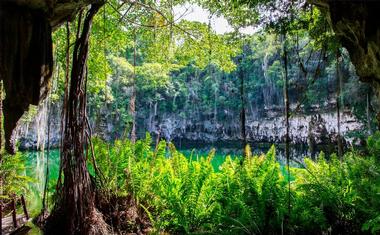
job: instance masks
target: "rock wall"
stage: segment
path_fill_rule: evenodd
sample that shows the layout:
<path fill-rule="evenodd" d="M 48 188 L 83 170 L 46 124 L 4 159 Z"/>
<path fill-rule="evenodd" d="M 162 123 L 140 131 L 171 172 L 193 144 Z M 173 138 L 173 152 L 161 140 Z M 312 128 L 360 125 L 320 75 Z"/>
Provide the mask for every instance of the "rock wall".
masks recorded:
<path fill-rule="evenodd" d="M 146 134 L 144 133 L 149 132 L 154 136 L 160 135 L 160 137 L 170 141 L 174 140 L 191 141 L 197 141 L 207 143 L 222 141 L 238 141 L 241 139 L 240 132 L 240 125 L 238 115 L 235 120 L 225 121 L 216 121 L 213 119 L 188 119 L 184 118 L 179 115 L 171 113 L 158 115 L 157 119 L 153 121 L 147 117 L 137 124 L 138 135 L 141 139 Z M 294 116 L 290 118 L 290 137 L 292 143 L 297 144 L 321 145 L 335 143 L 337 138 L 337 118 L 336 114 L 331 109 L 308 115 L 303 114 Z M 17 128 L 17 137 L 20 149 L 34 149 L 46 147 L 47 141 L 48 120 L 50 120 L 50 143 L 51 147 L 58 147 L 60 142 L 60 106 L 52 106 L 50 119 L 47 114 L 47 108 L 45 102 L 39 109 L 36 116 L 30 121 L 25 121 Z M 284 119 L 281 112 L 277 110 L 273 111 L 268 110 L 266 117 L 258 119 L 254 119 L 248 115 L 246 128 L 247 140 L 251 142 L 274 143 L 283 143 L 285 138 L 285 132 Z M 95 134 L 104 139 L 109 140 L 123 136 L 125 130 L 117 130 L 117 123 L 113 123 L 112 118 L 107 118 L 108 113 L 105 108 L 101 113 L 100 123 L 92 124 Z M 359 121 L 347 110 L 341 114 L 341 133 L 347 145 L 357 144 L 357 140 L 348 137 L 347 134 L 352 131 L 361 130 L 365 125 Z"/>
<path fill-rule="evenodd" d="M 167 140 L 180 139 L 196 141 L 214 142 L 222 140 L 226 141 L 231 140 L 237 140 L 241 139 L 240 134 L 240 126 L 239 119 L 236 117 L 236 121 L 224 123 L 216 123 L 212 120 L 198 121 L 183 119 L 175 115 L 169 115 L 163 118 L 161 123 L 157 121 L 149 131 L 153 133 L 161 133 L 160 135 Z M 336 113 L 329 112 L 325 113 L 308 115 L 301 115 L 290 118 L 290 138 L 292 143 L 297 144 L 328 144 L 336 141 L 337 135 L 337 117 Z M 265 118 L 258 120 L 247 119 L 246 132 L 248 141 L 255 142 L 278 143 L 284 142 L 286 130 L 283 117 L 279 117 Z M 364 126 L 350 112 L 341 113 L 341 132 L 348 144 L 354 144 L 355 139 L 345 136 L 352 131 L 359 130 Z"/>
<path fill-rule="evenodd" d="M 60 146 L 61 133 L 61 127 L 60 120 L 61 106 L 52 106 L 50 112 L 50 118 L 48 115 L 48 110 L 47 103 L 43 102 L 39 107 L 36 113 L 31 120 L 24 117 L 21 121 L 20 125 L 16 129 L 16 134 L 17 143 L 19 150 L 36 150 L 47 149 L 49 143 L 52 148 L 56 148 Z M 32 107 L 30 111 L 34 111 Z M 50 138 L 48 142 L 48 134 Z M 47 133 L 49 129 L 50 133 Z"/>

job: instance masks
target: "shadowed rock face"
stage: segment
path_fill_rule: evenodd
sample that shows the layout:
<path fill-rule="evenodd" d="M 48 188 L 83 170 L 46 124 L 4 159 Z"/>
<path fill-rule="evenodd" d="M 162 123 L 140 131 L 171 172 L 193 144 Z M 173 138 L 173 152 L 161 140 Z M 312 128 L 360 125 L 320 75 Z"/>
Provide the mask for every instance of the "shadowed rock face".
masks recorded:
<path fill-rule="evenodd" d="M 361 80 L 367 82 L 373 82 L 380 83 L 380 5 L 380 1 L 370 1 L 330 1 L 329 7 L 331 22 L 335 32 L 344 47 L 349 51 L 351 59 Z"/>
<path fill-rule="evenodd" d="M 39 10 L 45 14 L 52 28 L 56 28 L 67 20 L 71 21 L 80 10 L 94 2 L 98 0 L 1 0 L 1 4 L 12 5 L 29 9 Z"/>
<path fill-rule="evenodd" d="M 358 75 L 361 81 L 370 83 L 374 86 L 378 93 L 380 92 L 380 8 L 380 1 L 370 0 L 353 0 L 349 1 L 337 0 L 310 0 L 311 3 L 314 4 L 327 13 L 328 19 L 338 39 L 348 51 L 352 62 L 355 66 Z"/>
<path fill-rule="evenodd" d="M 30 104 L 37 105 L 41 99 L 45 98 L 50 86 L 49 83 L 53 67 L 51 29 L 50 25 L 43 13 L 37 10 L 32 10 L 19 7 L 7 6 L 3 6 L 0 10 L 0 73 L 1 78 L 4 82 L 6 97 L 4 101 L 4 127 L 6 143 L 6 150 L 10 153 L 14 153 L 14 137 L 13 132 L 19 119 L 28 108 Z"/>
<path fill-rule="evenodd" d="M 56 27 L 65 21 L 72 19 L 79 10 L 88 5 L 92 1 L 54 0 L 1 0 L 0 7 L 0 79 L 3 80 L 6 94 L 4 102 L 4 129 L 6 142 L 5 147 L 9 153 L 15 153 L 15 144 L 14 131 L 19 120 L 25 111 L 27 111 L 30 104 L 37 105 L 45 98 L 50 88 L 50 78 L 52 74 L 53 66 L 52 43 L 52 28 Z"/>

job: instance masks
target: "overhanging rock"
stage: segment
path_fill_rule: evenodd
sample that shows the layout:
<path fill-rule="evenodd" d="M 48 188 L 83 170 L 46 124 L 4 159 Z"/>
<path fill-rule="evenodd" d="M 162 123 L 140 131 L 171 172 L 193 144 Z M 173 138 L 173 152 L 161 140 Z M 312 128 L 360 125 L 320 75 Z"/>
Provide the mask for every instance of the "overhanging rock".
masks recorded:
<path fill-rule="evenodd" d="M 380 8 L 380 1 L 359 0 L 351 1 L 323 0 L 309 0 L 309 2 L 317 6 L 326 13 L 327 18 L 333 29 L 338 39 L 349 52 L 351 60 L 355 67 L 358 75 L 362 81 L 370 83 L 380 92 L 380 20 L 379 16 Z"/>
<path fill-rule="evenodd" d="M 14 131 L 19 120 L 25 111 L 27 111 L 30 104 L 37 105 L 45 98 L 50 88 L 50 80 L 53 69 L 52 40 L 51 31 L 67 20 L 71 20 L 79 10 L 95 1 L 85 0 L 80 1 L 66 0 L 2 0 L 0 4 L 0 79 L 3 80 L 6 94 L 4 102 L 4 128 L 6 144 L 6 150 L 10 153 L 15 153 L 15 146 Z"/>

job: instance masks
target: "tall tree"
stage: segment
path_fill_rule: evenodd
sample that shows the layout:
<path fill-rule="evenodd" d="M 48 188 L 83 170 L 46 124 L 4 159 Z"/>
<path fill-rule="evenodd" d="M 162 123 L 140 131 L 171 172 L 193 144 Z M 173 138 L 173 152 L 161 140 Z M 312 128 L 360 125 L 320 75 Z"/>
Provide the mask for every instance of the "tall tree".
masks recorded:
<path fill-rule="evenodd" d="M 137 39 L 136 31 L 134 29 L 133 34 L 134 39 L 133 48 L 133 67 L 132 86 L 131 84 L 132 90 L 132 94 L 130 99 L 129 108 L 132 119 L 131 136 L 130 136 L 132 143 L 135 143 L 136 139 L 136 59 L 137 53 L 136 55 Z"/>
<path fill-rule="evenodd" d="M 77 36 L 73 51 L 70 85 L 67 100 L 67 106 L 64 112 L 64 137 L 62 149 L 61 166 L 64 178 L 64 182 L 58 182 L 57 200 L 51 216 L 46 226 L 46 232 L 49 234 L 71 234 L 75 235 L 94 234 L 107 234 L 107 229 L 102 218 L 96 210 L 94 201 L 95 197 L 87 166 L 84 148 L 86 141 L 85 131 L 86 129 L 86 87 L 87 65 L 89 39 L 93 18 L 103 5 L 103 1 L 95 3 L 88 9 L 82 23 L 82 13 L 80 13 L 77 23 Z"/>
<path fill-rule="evenodd" d="M 286 33 L 285 33 L 281 36 L 283 36 L 283 51 L 284 73 L 284 84 L 283 88 L 284 100 L 284 116 L 286 132 L 285 135 L 285 155 L 287 163 L 288 173 L 287 172 L 288 178 L 288 218 L 289 220 L 291 210 L 290 195 L 290 163 L 290 151 L 289 147 L 290 141 L 289 131 L 290 127 L 289 120 L 290 113 L 289 107 L 290 109 L 289 100 L 289 90 L 288 86 L 289 81 L 288 74 L 288 53 L 286 45 Z"/>
<path fill-rule="evenodd" d="M 244 54 L 240 56 L 239 55 L 238 61 L 240 65 L 237 72 L 239 81 L 240 81 L 240 89 L 239 87 L 240 93 L 240 126 L 242 142 L 243 156 L 247 158 L 248 153 L 246 151 L 247 140 L 246 129 L 246 108 L 245 89 L 245 77 L 242 62 Z"/>
<path fill-rule="evenodd" d="M 343 147 L 341 135 L 341 129 L 340 125 L 341 123 L 340 118 L 340 114 L 341 96 L 341 89 L 342 83 L 340 67 L 340 55 L 339 48 L 337 48 L 336 51 L 336 81 L 337 85 L 336 92 L 336 104 L 337 124 L 337 137 L 338 155 L 339 157 L 342 161 L 343 151 Z"/>

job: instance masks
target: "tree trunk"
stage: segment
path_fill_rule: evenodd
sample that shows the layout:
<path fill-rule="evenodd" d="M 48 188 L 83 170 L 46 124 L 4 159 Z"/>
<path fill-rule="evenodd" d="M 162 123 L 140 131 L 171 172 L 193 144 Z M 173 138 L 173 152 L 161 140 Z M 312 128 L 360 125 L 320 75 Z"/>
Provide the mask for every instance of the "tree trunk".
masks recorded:
<path fill-rule="evenodd" d="M 217 117 L 218 113 L 217 108 L 217 101 L 218 95 L 217 90 L 215 87 L 214 94 L 214 120 L 215 124 L 216 124 L 218 120 Z"/>
<path fill-rule="evenodd" d="M 284 99 L 284 105 L 285 125 L 286 129 L 285 138 L 285 155 L 287 164 L 287 168 L 288 174 L 287 173 L 288 187 L 288 215 L 287 219 L 288 219 L 287 223 L 289 223 L 289 221 L 291 210 L 291 205 L 290 198 L 291 200 L 290 179 L 290 151 L 289 147 L 290 143 L 289 131 L 290 127 L 289 122 L 289 110 L 290 106 L 289 104 L 288 83 L 288 58 L 286 44 L 286 33 L 284 33 L 283 38 L 283 52 L 284 70 L 285 74 L 284 75 L 284 85 L 283 89 Z"/>
<path fill-rule="evenodd" d="M 135 143 L 137 138 L 136 133 L 136 89 L 135 84 L 133 84 L 132 91 L 132 95 L 130 101 L 129 107 L 131 116 L 132 116 L 132 122 L 131 133 L 130 138 L 132 143 Z"/>
<path fill-rule="evenodd" d="M 336 76 L 337 83 L 336 98 L 336 102 L 337 122 L 337 137 L 338 155 L 339 157 L 342 161 L 343 151 L 343 146 L 340 132 L 340 113 L 341 93 L 341 77 L 339 65 L 339 59 L 340 55 L 339 53 L 339 49 L 337 49 L 336 56 Z"/>
<path fill-rule="evenodd" d="M 132 143 L 135 143 L 136 141 L 136 42 L 137 44 L 136 36 L 136 32 L 134 32 L 134 45 L 133 64 L 133 76 L 132 89 L 132 93 L 129 106 L 130 114 L 132 117 L 132 121 L 131 134 L 130 138 Z"/>
<path fill-rule="evenodd" d="M 3 84 L 2 86 L 3 82 L 1 80 L 0 83 L 0 167 L 2 163 L 2 153 L 3 155 L 2 148 L 2 118 L 3 120 L 2 113 L 2 104 Z M 2 235 L 2 203 L 3 203 L 1 199 L 0 200 L 0 235 Z M 0 176 L 0 195 L 4 194 L 3 193 L 3 183 L 2 176 Z"/>
<path fill-rule="evenodd" d="M 104 3 L 100 2 L 91 5 L 91 7 L 87 12 L 82 26 L 81 13 L 78 20 L 77 39 L 73 51 L 73 58 L 67 106 L 64 112 L 64 136 L 61 159 L 61 167 L 64 178 L 63 183 L 58 181 L 57 201 L 54 209 L 46 226 L 46 234 L 69 234 L 76 235 L 99 234 L 105 234 L 107 229 L 102 218 L 96 210 L 94 200 L 94 190 L 91 184 L 90 176 L 87 168 L 86 159 L 84 148 L 86 141 L 85 131 L 86 125 L 86 87 L 87 67 L 88 45 L 89 38 L 93 17 Z"/>
<path fill-rule="evenodd" d="M 367 124 L 368 134 L 371 135 L 372 135 L 372 131 L 371 122 L 370 114 L 371 98 L 371 88 L 368 88 L 366 102 L 366 114 Z"/>
<path fill-rule="evenodd" d="M 238 74 L 238 75 L 240 82 L 240 93 L 241 105 L 240 116 L 241 136 L 242 140 L 243 156 L 244 158 L 247 157 L 248 153 L 246 151 L 247 140 L 246 135 L 246 114 L 245 105 L 246 107 L 245 100 L 245 94 L 244 73 L 243 68 L 240 68 Z M 241 62 L 242 58 L 240 61 Z"/>

